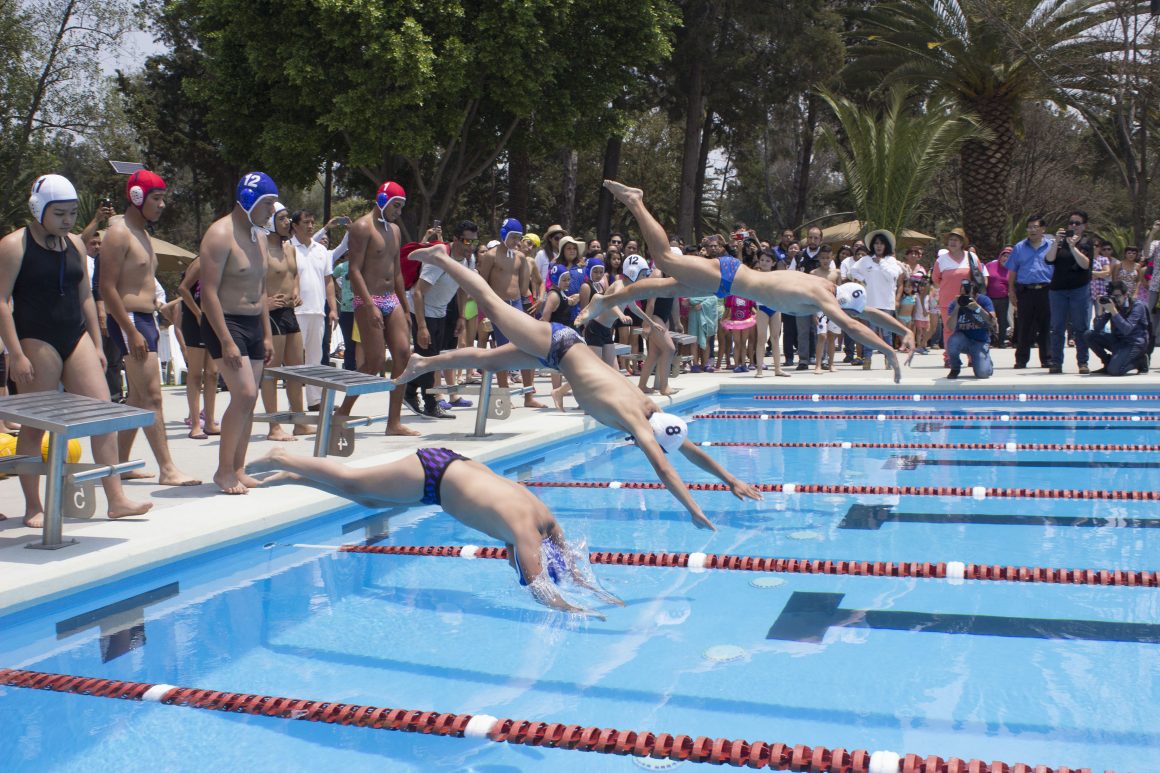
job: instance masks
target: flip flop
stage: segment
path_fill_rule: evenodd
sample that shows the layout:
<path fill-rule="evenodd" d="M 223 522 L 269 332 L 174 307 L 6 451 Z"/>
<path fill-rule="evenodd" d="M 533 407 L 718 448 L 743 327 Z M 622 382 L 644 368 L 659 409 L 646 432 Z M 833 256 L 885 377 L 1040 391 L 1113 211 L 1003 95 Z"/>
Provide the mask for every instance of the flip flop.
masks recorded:
<path fill-rule="evenodd" d="M 209 436 L 205 432 L 201 432 L 195 435 L 192 431 L 187 435 L 191 439 L 203 440 L 208 439 Z"/>

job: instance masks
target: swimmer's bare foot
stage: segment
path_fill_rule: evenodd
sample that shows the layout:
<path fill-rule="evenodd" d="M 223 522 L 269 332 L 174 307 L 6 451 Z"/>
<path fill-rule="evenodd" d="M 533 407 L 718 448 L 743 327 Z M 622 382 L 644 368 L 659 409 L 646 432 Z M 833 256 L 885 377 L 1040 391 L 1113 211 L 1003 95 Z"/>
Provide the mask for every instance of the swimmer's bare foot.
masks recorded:
<path fill-rule="evenodd" d="M 122 481 L 130 480 L 149 479 L 154 477 L 156 473 L 143 470 L 133 470 L 131 471 L 125 472 L 120 475 Z"/>
<path fill-rule="evenodd" d="M 279 471 L 268 476 L 261 481 L 263 487 L 267 487 L 280 484 L 289 483 L 294 483 L 302 480 L 302 477 L 298 474 L 285 471 Z"/>
<path fill-rule="evenodd" d="M 296 425 L 293 431 L 293 436 L 299 436 L 315 434 L 317 431 L 316 425 L 312 424 L 305 424 L 303 425 Z"/>
<path fill-rule="evenodd" d="M 603 184 L 606 189 L 619 201 L 629 207 L 643 204 L 643 193 L 641 189 L 629 187 L 619 182 L 605 179 Z"/>
<path fill-rule="evenodd" d="M 126 517 L 141 515 L 151 510 L 153 506 L 153 502 L 139 502 L 123 497 L 116 501 L 110 501 L 107 516 L 109 520 L 114 520 Z"/>
<path fill-rule="evenodd" d="M 282 469 L 287 458 L 288 454 L 280 448 L 276 448 L 262 458 L 249 462 L 245 467 L 246 472 L 255 474 L 265 472 Z"/>
<path fill-rule="evenodd" d="M 658 391 L 661 396 L 670 396 L 676 393 L 678 390 L 671 388 L 667 387 Z"/>
<path fill-rule="evenodd" d="M 280 425 L 273 425 L 268 432 L 266 439 L 271 441 L 288 442 L 293 442 L 299 439 L 285 432 Z M 294 432 L 297 434 L 297 427 Z"/>
<path fill-rule="evenodd" d="M 239 471 L 236 476 L 240 483 L 247 488 L 256 488 L 261 486 L 264 483 L 248 475 L 243 471 Z"/>
<path fill-rule="evenodd" d="M 44 524 L 44 514 L 41 510 L 31 514 L 25 514 L 22 521 L 24 526 L 32 528 L 43 528 Z"/>
<path fill-rule="evenodd" d="M 524 401 L 524 407 L 529 408 L 542 408 L 547 407 L 538 401 L 533 397 L 529 395 L 526 395 Z"/>
<path fill-rule="evenodd" d="M 400 423 L 398 424 L 388 424 L 384 434 L 394 436 L 419 436 L 422 434 L 418 431 L 410 428 Z"/>
<path fill-rule="evenodd" d="M 392 379 L 395 384 L 402 384 L 410 381 L 426 372 L 424 369 L 428 358 L 412 353 L 403 371 L 399 376 Z M 339 413 L 336 409 L 335 414 Z"/>
<path fill-rule="evenodd" d="M 181 487 L 187 487 L 200 485 L 203 481 L 187 476 L 175 467 L 162 472 L 158 481 L 159 485 Z"/>
<path fill-rule="evenodd" d="M 765 376 L 764 375 L 763 371 L 759 370 L 755 372 L 754 377 L 757 378 L 762 378 Z"/>
<path fill-rule="evenodd" d="M 646 395 L 651 395 L 657 392 L 654 388 L 648 387 L 639 387 L 641 392 Z"/>
<path fill-rule="evenodd" d="M 557 409 L 562 412 L 565 411 L 564 400 L 564 387 L 552 388 L 551 395 L 554 403 Z"/>
<path fill-rule="evenodd" d="M 249 490 L 245 485 L 238 480 L 235 474 L 231 471 L 223 472 L 219 471 L 214 473 L 213 480 L 215 484 L 217 484 L 223 493 L 231 495 L 238 495 L 247 494 Z"/>
<path fill-rule="evenodd" d="M 595 294 L 587 306 L 581 310 L 576 319 L 575 324 L 578 327 L 596 318 L 604 313 L 606 305 L 602 294 Z"/>
<path fill-rule="evenodd" d="M 441 244 L 437 244 L 426 248 L 415 250 L 409 254 L 410 259 L 424 263 L 434 262 L 439 258 L 447 256 L 447 249 Z"/>

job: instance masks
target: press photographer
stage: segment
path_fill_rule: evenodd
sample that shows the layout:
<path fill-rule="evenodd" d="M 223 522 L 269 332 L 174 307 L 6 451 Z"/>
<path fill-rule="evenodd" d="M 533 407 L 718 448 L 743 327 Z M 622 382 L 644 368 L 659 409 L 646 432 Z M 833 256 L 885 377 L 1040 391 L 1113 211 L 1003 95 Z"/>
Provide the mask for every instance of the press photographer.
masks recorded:
<path fill-rule="evenodd" d="M 1121 377 L 1133 369 L 1145 374 L 1148 368 L 1149 311 L 1143 302 L 1132 299 L 1124 282 L 1116 280 L 1108 284 L 1108 295 L 1097 298 L 1099 310 L 1092 329 L 1086 332 L 1085 338 L 1091 350 L 1105 365 L 1094 373 Z"/>
<path fill-rule="evenodd" d="M 951 334 L 947 344 L 947 352 L 950 362 L 950 370 L 947 379 L 959 378 L 961 363 L 961 356 L 964 352 L 969 356 L 974 375 L 981 380 L 992 376 L 994 367 L 989 353 L 991 336 L 997 331 L 998 325 L 991 299 L 985 295 L 979 295 L 979 288 L 969 280 L 962 280 L 960 295 L 951 301 L 947 308 L 948 330 Z"/>

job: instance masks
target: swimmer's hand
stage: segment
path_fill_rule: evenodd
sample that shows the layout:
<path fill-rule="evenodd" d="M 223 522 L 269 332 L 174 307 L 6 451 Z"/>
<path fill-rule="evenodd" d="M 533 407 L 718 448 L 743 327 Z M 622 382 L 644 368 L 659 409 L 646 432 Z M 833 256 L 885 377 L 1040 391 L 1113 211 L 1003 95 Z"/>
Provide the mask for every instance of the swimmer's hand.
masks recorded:
<path fill-rule="evenodd" d="M 892 351 L 888 352 L 888 353 L 891 358 L 891 362 L 894 372 L 894 383 L 900 383 L 901 379 L 901 368 L 897 354 Z M 913 357 L 912 353 L 911 357 Z"/>
<path fill-rule="evenodd" d="M 762 492 L 752 485 L 736 479 L 730 483 L 730 491 L 739 499 L 752 499 L 758 501 L 764 500 Z"/>
<path fill-rule="evenodd" d="M 713 523 L 698 509 L 692 513 L 692 519 L 695 526 L 699 529 L 706 529 L 716 532 L 717 530 Z"/>
<path fill-rule="evenodd" d="M 606 617 L 600 613 L 573 605 L 563 598 L 554 587 L 550 589 L 541 587 L 534 581 L 528 587 L 533 598 L 539 603 L 552 609 L 570 614 L 575 614 L 595 618 L 605 622 Z"/>

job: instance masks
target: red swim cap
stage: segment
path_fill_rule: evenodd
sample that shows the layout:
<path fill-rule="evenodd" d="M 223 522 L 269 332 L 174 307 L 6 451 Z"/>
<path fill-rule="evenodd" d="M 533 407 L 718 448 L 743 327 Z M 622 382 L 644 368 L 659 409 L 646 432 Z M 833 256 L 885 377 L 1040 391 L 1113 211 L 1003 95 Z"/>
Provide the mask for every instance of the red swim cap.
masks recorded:
<path fill-rule="evenodd" d="M 128 179 L 126 185 L 126 195 L 131 204 L 139 209 L 143 206 L 148 195 L 154 190 L 165 190 L 167 186 L 164 180 L 157 174 L 144 169 L 134 172 Z"/>
<path fill-rule="evenodd" d="M 395 198 L 402 199 L 405 203 L 406 197 L 406 193 L 402 186 L 395 182 L 391 181 L 386 181 L 379 189 L 376 196 L 376 203 L 380 210 L 385 209 Z"/>

